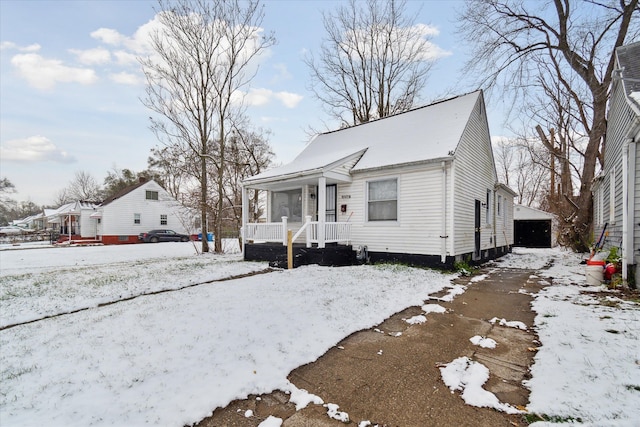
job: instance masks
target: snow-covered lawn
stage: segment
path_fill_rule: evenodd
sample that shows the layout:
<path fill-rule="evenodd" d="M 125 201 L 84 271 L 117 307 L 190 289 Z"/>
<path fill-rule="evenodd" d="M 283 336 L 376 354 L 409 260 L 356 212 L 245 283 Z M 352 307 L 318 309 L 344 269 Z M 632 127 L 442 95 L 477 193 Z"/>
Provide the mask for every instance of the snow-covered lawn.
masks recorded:
<path fill-rule="evenodd" d="M 579 263 L 586 256 L 557 249 L 551 250 L 517 249 L 496 265 L 515 268 L 541 268 L 549 260 L 555 260 L 550 268 L 541 270 L 531 278 L 546 286 L 552 278 L 553 286 L 545 287 L 535 298 L 533 308 L 536 313 L 535 325 L 541 344 L 531 371 L 533 377 L 524 384 L 531 389 L 529 412 L 546 415 L 550 419 L 561 421 L 573 421 L 581 425 L 598 426 L 639 426 L 640 417 L 640 301 L 631 302 L 623 300 L 601 287 L 588 287 L 585 278 L 585 266 Z M 532 424 L 537 427 L 552 425 L 549 421 Z"/>
<path fill-rule="evenodd" d="M 3 310 L 17 300 L 19 307 L 2 319 L 6 324 L 18 323 L 25 309 L 32 317 L 54 314 L 57 305 L 61 314 L 76 306 L 93 308 L 0 331 L 0 418 L 2 426 L 59 425 L 71 426 L 106 425 L 128 426 L 149 425 L 180 426 L 198 421 L 234 399 L 279 389 L 292 390 L 286 378 L 290 371 L 317 358 L 352 332 L 375 325 L 405 307 L 422 304 L 428 295 L 449 286 L 452 276 L 420 269 L 369 266 L 337 268 L 306 267 L 186 288 L 178 291 L 145 296 L 97 308 L 92 290 L 75 299 L 73 295 L 106 271 L 112 276 L 107 283 L 95 286 L 100 298 L 111 299 L 150 289 L 165 289 L 196 281 L 209 281 L 221 277 L 221 269 L 230 275 L 268 266 L 238 262 L 238 256 L 188 256 L 189 243 L 44 249 L 0 252 Z M 14 298 L 5 288 L 18 289 L 45 288 L 32 298 Z M 47 304 L 46 300 L 59 301 L 55 306 Z M 151 268 L 163 273 L 150 275 Z"/>
<path fill-rule="evenodd" d="M 311 266 L 224 281 L 216 280 L 268 268 L 266 263 L 244 263 L 238 255 L 196 255 L 191 243 L 0 251 L 0 320 L 4 326 L 55 315 L 63 315 L 0 330 L 0 426 L 164 425 L 177 427 L 198 421 L 236 398 L 283 389 L 299 396 L 298 390 L 286 380 L 289 371 L 314 360 L 351 333 L 375 325 L 408 306 L 422 306 L 428 295 L 451 286 L 450 296 L 465 290 L 451 285 L 452 275 L 400 266 L 366 266 L 334 268 Z M 560 250 L 518 250 L 496 263 L 497 267 L 536 269 L 533 279 L 549 284 L 535 299 L 536 327 L 542 343 L 532 370 L 530 411 L 551 416 L 580 419 L 593 425 L 633 425 L 640 416 L 640 386 L 639 305 L 609 297 L 603 300 L 600 288 L 586 288 L 580 257 Z M 99 304 L 142 295 L 104 307 Z M 177 290 L 144 296 L 157 290 Z M 553 259 L 550 269 L 542 269 Z"/>

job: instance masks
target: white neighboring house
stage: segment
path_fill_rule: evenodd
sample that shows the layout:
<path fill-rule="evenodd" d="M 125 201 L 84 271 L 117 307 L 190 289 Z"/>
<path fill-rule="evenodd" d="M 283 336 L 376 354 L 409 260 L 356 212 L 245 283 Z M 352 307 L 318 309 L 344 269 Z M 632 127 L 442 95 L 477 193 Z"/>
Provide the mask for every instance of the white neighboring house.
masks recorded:
<path fill-rule="evenodd" d="M 308 262 L 329 265 L 349 264 L 356 257 L 353 250 L 331 257 L 326 254 L 343 244 L 357 251 L 360 257 L 376 261 L 396 261 L 427 265 L 451 265 L 457 260 L 480 261 L 497 257 L 509 251 L 513 243 L 513 190 L 498 182 L 482 90 L 360 125 L 317 135 L 291 163 L 251 177 L 243 182 L 243 235 L 245 259 L 277 260 L 281 257 L 288 227 L 295 232 L 294 240 L 307 246 L 296 254 L 296 263 Z M 248 223 L 248 189 L 267 190 L 267 223 Z M 351 256 L 352 260 L 334 259 Z"/>
<path fill-rule="evenodd" d="M 99 205 L 91 216 L 97 223 L 95 238 L 106 244 L 138 243 L 138 234 L 155 229 L 171 229 L 178 233 L 188 233 L 186 219 L 183 214 L 184 210 L 174 197 L 173 197 L 156 182 L 151 180 L 140 182 L 124 189 Z"/>
<path fill-rule="evenodd" d="M 640 261 L 640 151 L 637 147 L 640 137 L 640 41 L 616 49 L 616 67 L 612 84 L 609 105 L 607 129 L 603 168 L 593 185 L 594 240 L 598 240 L 606 228 L 605 248 L 618 247 L 622 256 L 622 277 L 625 282 L 635 281 L 636 287 L 640 280 L 640 272 L 637 266 Z"/>
<path fill-rule="evenodd" d="M 44 209 L 44 215 L 47 222 L 46 227 L 56 232 L 60 232 L 60 238 L 65 240 L 80 239 L 95 239 L 97 223 L 91 216 L 95 211 L 97 203 L 82 201 L 75 201 L 61 206 L 56 209 Z"/>

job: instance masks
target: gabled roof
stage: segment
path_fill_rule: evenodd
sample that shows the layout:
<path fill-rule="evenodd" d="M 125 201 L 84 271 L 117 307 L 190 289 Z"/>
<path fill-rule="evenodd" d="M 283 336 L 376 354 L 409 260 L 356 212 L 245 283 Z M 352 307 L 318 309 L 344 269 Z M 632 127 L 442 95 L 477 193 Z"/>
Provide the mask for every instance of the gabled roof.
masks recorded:
<path fill-rule="evenodd" d="M 108 198 L 103 201 L 99 206 L 104 206 L 124 196 L 138 188 L 154 180 L 141 180 L 137 183 L 124 188 L 115 194 Z"/>
<path fill-rule="evenodd" d="M 621 76 L 624 89 L 630 103 L 635 104 L 636 111 L 640 111 L 640 42 L 630 44 L 616 48 L 616 54 L 619 67 L 621 67 Z"/>
<path fill-rule="evenodd" d="M 244 183 L 266 182 L 278 178 L 304 176 L 337 167 L 341 161 L 346 161 L 360 155 L 350 172 L 355 172 L 425 162 L 440 159 L 451 158 L 456 149 L 473 110 L 482 96 L 482 90 L 471 93 L 435 103 L 398 114 L 348 128 L 317 135 L 297 157 L 289 164 L 269 170 L 248 179 Z"/>
<path fill-rule="evenodd" d="M 79 215 L 82 209 L 95 209 L 98 205 L 92 202 L 80 201 L 75 201 L 63 205 L 55 209 L 44 209 L 44 215 L 48 218 L 52 218 L 65 215 Z"/>

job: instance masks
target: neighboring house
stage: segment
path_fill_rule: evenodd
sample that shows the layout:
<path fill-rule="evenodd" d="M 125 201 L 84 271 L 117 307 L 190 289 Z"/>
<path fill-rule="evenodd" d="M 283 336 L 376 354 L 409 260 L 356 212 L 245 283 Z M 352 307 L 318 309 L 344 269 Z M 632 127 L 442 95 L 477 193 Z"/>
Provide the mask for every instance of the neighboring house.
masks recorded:
<path fill-rule="evenodd" d="M 161 228 L 174 230 L 178 233 L 188 233 L 182 213 L 183 209 L 175 199 L 154 180 L 140 182 L 126 188 L 103 202 L 91 216 L 97 223 L 95 237 L 103 243 L 108 244 L 137 243 L 139 233 Z"/>
<path fill-rule="evenodd" d="M 60 234 L 62 239 L 66 235 L 67 240 L 78 239 L 88 239 L 95 238 L 96 234 L 96 221 L 90 218 L 98 205 L 96 203 L 83 201 L 75 201 L 61 206 L 56 209 L 45 209 L 44 213 L 47 223 L 48 228 Z"/>
<path fill-rule="evenodd" d="M 541 210 L 521 205 L 514 205 L 514 246 L 537 248 L 550 248 L 556 246 L 557 227 L 555 215 Z"/>
<path fill-rule="evenodd" d="M 594 240 L 598 239 L 606 226 L 606 237 L 605 248 L 618 247 L 622 254 L 622 278 L 628 282 L 633 280 L 636 285 L 639 279 L 638 264 L 640 253 L 640 153 L 636 145 L 640 139 L 640 42 L 616 48 L 616 67 L 612 81 L 603 169 L 595 181 L 593 186 L 594 220 Z"/>
<path fill-rule="evenodd" d="M 495 258 L 509 251 L 513 243 L 513 190 L 498 182 L 482 90 L 364 124 L 317 135 L 291 163 L 254 176 L 243 182 L 243 227 L 245 259 L 282 259 L 287 227 L 298 231 L 294 237 L 308 246 L 296 253 L 298 258 L 312 257 L 306 261 L 323 264 L 348 263 L 325 256 L 328 251 L 346 247 L 339 256 L 367 258 L 373 261 L 395 261 L 427 265 L 452 265 L 456 260 L 479 261 Z M 249 207 L 248 189 L 267 190 L 267 223 L 247 223 Z M 326 254 L 313 258 L 314 248 Z"/>

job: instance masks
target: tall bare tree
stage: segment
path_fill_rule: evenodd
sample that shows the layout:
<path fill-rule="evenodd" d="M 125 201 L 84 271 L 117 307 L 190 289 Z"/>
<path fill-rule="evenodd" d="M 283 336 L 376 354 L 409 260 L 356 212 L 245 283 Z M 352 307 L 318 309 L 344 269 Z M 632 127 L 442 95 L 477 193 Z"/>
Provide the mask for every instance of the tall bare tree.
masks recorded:
<path fill-rule="evenodd" d="M 101 188 L 94 176 L 89 171 L 76 171 L 73 178 L 69 183 L 65 189 L 61 191 L 59 196 L 61 198 L 63 194 L 65 199 L 61 204 L 79 200 L 86 201 L 98 202 L 102 200 L 103 193 Z"/>
<path fill-rule="evenodd" d="M 342 126 L 354 125 L 411 109 L 425 83 L 429 71 L 436 58 L 433 47 L 429 42 L 430 31 L 426 25 L 415 25 L 415 16 L 408 15 L 405 0 L 370 0 L 362 1 L 350 0 L 347 4 L 340 5 L 333 13 L 324 13 L 323 18 L 326 35 L 317 58 L 310 56 L 305 60 L 312 74 L 312 88 L 316 97 L 322 102 L 329 115 L 340 122 Z"/>
<path fill-rule="evenodd" d="M 606 109 L 613 69 L 615 48 L 638 36 L 638 14 L 638 0 L 550 0 L 542 2 L 525 2 L 521 0 L 473 0 L 468 2 L 460 17 L 460 31 L 473 48 L 473 54 L 466 68 L 482 78 L 477 82 L 482 85 L 499 84 L 509 95 L 521 100 L 540 90 L 536 77 L 541 75 L 556 82 L 553 87 L 562 87 L 571 97 L 575 116 L 567 115 L 579 124 L 582 133 L 588 136 L 577 194 L 572 201 L 574 205 L 568 239 L 576 250 L 585 250 L 592 223 L 591 187 L 603 146 L 606 129 Z"/>
<path fill-rule="evenodd" d="M 202 235 L 206 237 L 208 229 L 208 161 L 212 162 L 218 174 L 214 181 L 216 201 L 215 211 L 218 215 L 214 217 L 215 251 L 222 252 L 221 237 L 222 226 L 219 220 L 222 216 L 224 193 L 225 145 L 230 132 L 230 124 L 241 109 L 240 90 L 249 84 L 257 68 L 251 68 L 254 59 L 263 51 L 275 42 L 272 35 L 264 36 L 260 27 L 263 19 L 263 10 L 258 0 L 159 0 L 159 12 L 157 16 L 160 26 L 151 36 L 151 44 L 154 54 L 140 59 L 147 81 L 146 97 L 143 101 L 145 105 L 157 114 L 160 118 L 152 118 L 152 128 L 160 140 L 167 145 L 179 144 L 188 148 L 199 160 L 200 208 Z M 202 252 L 209 252 L 208 239 L 202 238 Z"/>

